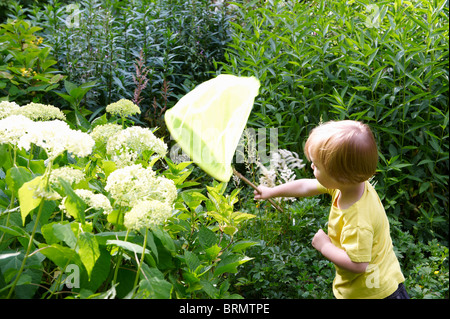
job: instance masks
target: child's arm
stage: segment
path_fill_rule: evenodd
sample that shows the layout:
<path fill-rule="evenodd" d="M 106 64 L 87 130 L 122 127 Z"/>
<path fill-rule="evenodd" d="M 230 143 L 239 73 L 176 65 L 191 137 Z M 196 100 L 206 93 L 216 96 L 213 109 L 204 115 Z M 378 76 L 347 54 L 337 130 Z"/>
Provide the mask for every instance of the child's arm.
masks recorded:
<path fill-rule="evenodd" d="M 317 249 L 323 256 L 332 262 L 336 265 L 351 272 L 356 273 L 364 273 L 369 263 L 367 262 L 353 262 L 345 251 L 333 245 L 330 239 L 326 233 L 320 228 L 312 240 L 313 247 Z"/>
<path fill-rule="evenodd" d="M 301 179 L 290 182 L 271 188 L 263 186 L 259 186 L 258 191 L 254 190 L 255 199 L 265 199 L 277 197 L 306 197 L 318 195 L 324 193 L 318 188 L 319 182 L 315 179 Z"/>

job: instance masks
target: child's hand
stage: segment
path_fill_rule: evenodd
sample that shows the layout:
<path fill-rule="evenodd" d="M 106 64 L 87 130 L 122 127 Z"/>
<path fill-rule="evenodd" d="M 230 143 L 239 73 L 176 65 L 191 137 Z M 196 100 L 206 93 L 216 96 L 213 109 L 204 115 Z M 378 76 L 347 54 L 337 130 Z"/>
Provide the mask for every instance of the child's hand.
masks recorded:
<path fill-rule="evenodd" d="M 270 191 L 271 193 L 271 188 L 263 186 L 258 186 L 258 190 L 255 190 L 254 193 L 254 199 L 258 200 L 259 199 L 266 199 L 271 198 Z"/>
<path fill-rule="evenodd" d="M 331 241 L 327 234 L 321 229 L 319 229 L 319 230 L 315 235 L 312 241 L 312 246 L 320 252 L 321 252 L 322 248 L 327 244 L 332 242 Z"/>

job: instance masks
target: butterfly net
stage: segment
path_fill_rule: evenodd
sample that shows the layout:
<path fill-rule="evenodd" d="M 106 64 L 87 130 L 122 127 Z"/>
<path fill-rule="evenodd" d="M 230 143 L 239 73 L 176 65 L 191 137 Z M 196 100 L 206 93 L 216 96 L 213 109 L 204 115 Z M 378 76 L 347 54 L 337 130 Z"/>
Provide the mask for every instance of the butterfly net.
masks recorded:
<path fill-rule="evenodd" d="M 235 151 L 250 114 L 255 98 L 258 94 L 260 83 L 255 77 L 240 77 L 224 74 L 202 83 L 180 99 L 175 106 L 165 112 L 165 122 L 172 136 L 184 152 L 204 171 L 219 181 L 228 182 L 233 172 L 231 165 Z"/>

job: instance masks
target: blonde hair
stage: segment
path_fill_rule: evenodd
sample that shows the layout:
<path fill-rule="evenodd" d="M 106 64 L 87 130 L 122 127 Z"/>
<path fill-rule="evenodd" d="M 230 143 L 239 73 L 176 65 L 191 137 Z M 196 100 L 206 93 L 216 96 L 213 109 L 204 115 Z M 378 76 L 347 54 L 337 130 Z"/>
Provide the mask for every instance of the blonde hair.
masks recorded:
<path fill-rule="evenodd" d="M 307 159 L 311 161 L 311 157 L 316 162 L 320 163 L 328 174 L 340 183 L 349 184 L 364 182 L 374 175 L 376 170 L 378 159 L 378 152 L 376 142 L 372 132 L 367 125 L 356 121 L 346 120 L 344 121 L 330 121 L 320 125 L 312 130 L 306 143 L 304 149 Z"/>

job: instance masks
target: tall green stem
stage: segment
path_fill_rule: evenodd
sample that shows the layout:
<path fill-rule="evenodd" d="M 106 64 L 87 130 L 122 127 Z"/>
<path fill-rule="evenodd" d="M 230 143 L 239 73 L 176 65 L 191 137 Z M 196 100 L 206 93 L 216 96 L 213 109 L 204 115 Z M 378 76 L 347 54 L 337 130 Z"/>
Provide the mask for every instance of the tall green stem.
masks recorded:
<path fill-rule="evenodd" d="M 39 209 L 36 217 L 35 222 L 29 241 L 25 255 L 20 268 L 14 281 L 7 297 L 8 300 L 11 296 L 17 284 L 24 269 L 25 265 L 30 253 L 34 238 L 37 228 L 42 212 L 44 204 L 44 197 L 43 199 L 42 197 L 39 205 Z M 45 187 L 48 192 L 49 185 L 49 181 L 51 170 L 52 170 L 53 160 L 51 160 L 45 173 L 46 180 Z"/>
<path fill-rule="evenodd" d="M 116 283 L 117 277 L 119 268 L 122 261 L 123 256 L 123 252 L 121 248 L 119 248 L 118 256 L 117 260 L 117 264 L 115 268 L 114 276 L 112 281 L 113 287 Z M 129 233 L 129 231 L 128 229 L 124 240 L 125 241 L 127 241 Z"/>
<path fill-rule="evenodd" d="M 15 279 L 7 297 L 8 300 L 11 296 L 17 284 L 24 269 L 25 265 L 30 253 L 34 238 L 42 211 L 43 209 L 44 203 L 44 199 L 42 198 L 40 202 L 38 213 L 36 217 L 35 223 L 31 234 L 26 252 L 20 268 Z"/>
<path fill-rule="evenodd" d="M 31 147 L 28 155 L 29 155 L 28 157 L 27 168 L 30 169 L 30 163 L 32 159 L 32 155 L 34 150 L 34 144 L 31 144 Z"/>
<path fill-rule="evenodd" d="M 134 286 L 132 287 L 136 287 L 137 285 L 140 274 L 140 272 L 145 255 L 145 250 L 147 243 L 148 230 L 146 227 L 145 232 L 143 247 L 141 257 L 138 267 L 137 272 L 135 279 Z"/>

